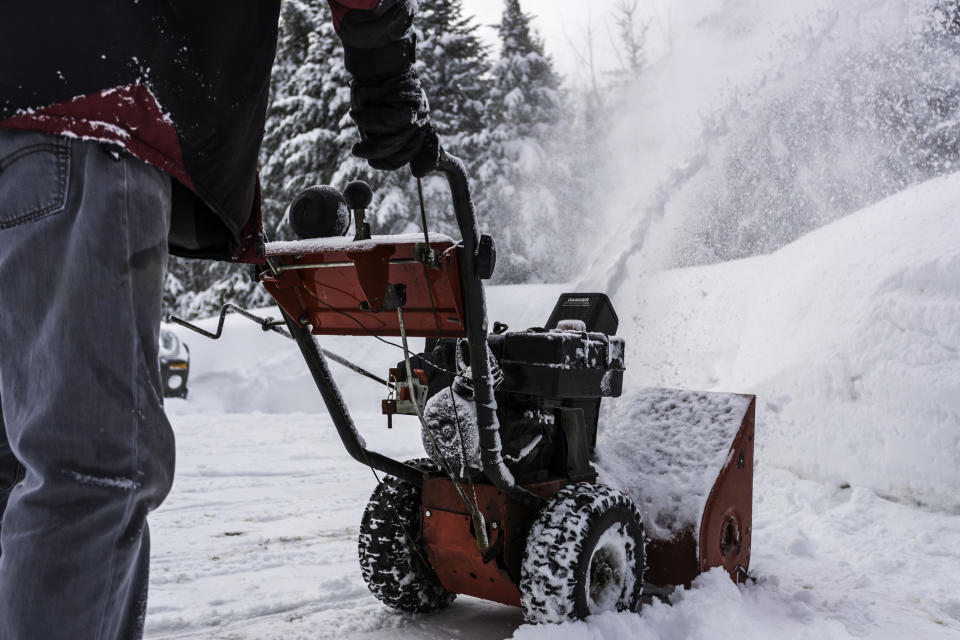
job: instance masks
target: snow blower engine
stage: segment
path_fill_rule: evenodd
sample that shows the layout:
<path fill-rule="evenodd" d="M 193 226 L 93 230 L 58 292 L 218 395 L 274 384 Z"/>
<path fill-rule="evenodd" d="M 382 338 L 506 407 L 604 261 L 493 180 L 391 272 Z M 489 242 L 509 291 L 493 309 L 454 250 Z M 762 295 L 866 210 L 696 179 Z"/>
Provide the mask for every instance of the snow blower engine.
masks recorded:
<path fill-rule="evenodd" d="M 515 332 L 497 321 L 488 333 L 483 281 L 491 277 L 497 257 L 492 237 L 480 234 L 462 162 L 442 151 L 437 171 L 448 179 L 461 240 L 429 233 L 420 189 L 423 233 L 372 237 L 365 216 L 373 195 L 366 183 L 353 182 L 341 193 L 332 187 L 313 187 L 301 193 L 289 207 L 290 221 L 300 240 L 266 244 L 267 264 L 258 277 L 282 310 L 283 321 L 297 343 L 348 453 L 361 463 L 385 474 L 367 504 L 360 527 L 359 554 L 363 577 L 374 595 L 390 607 L 414 613 L 444 608 L 462 593 L 522 608 L 527 622 L 562 622 L 605 610 L 638 610 L 644 592 L 688 583 L 701 571 L 722 566 L 735 581 L 743 580 L 749 562 L 753 463 L 753 397 L 741 396 L 717 402 L 708 394 L 674 395 L 681 392 L 649 392 L 636 405 L 649 408 L 615 431 L 626 439 L 610 457 L 611 463 L 647 440 L 657 448 L 654 457 L 669 460 L 670 438 L 684 433 L 683 410 L 692 403 L 699 430 L 709 434 L 699 455 L 674 461 L 683 474 L 698 479 L 684 498 L 698 517 L 688 518 L 649 510 L 658 501 L 644 492 L 643 469 L 635 469 L 626 492 L 598 482 L 598 427 L 601 401 L 623 393 L 624 342 L 615 336 L 619 321 L 610 300 L 601 293 L 562 294 L 544 326 Z M 427 458 L 401 462 L 367 448 L 338 390 L 316 335 L 351 335 L 402 338 L 403 360 L 389 372 L 382 410 L 390 427 L 396 414 L 417 415 Z M 407 338 L 426 338 L 424 351 L 412 354 Z M 641 512 L 649 519 L 660 539 L 648 539 Z M 345 236 L 351 221 L 354 237 Z"/>

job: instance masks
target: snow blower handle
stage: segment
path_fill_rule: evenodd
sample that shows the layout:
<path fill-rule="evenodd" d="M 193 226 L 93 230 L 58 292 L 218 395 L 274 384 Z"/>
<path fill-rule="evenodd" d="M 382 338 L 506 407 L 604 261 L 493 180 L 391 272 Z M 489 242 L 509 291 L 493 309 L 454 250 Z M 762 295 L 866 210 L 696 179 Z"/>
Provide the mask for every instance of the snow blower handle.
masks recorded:
<path fill-rule="evenodd" d="M 493 485 L 528 505 L 539 507 L 543 500 L 516 484 L 514 477 L 504 463 L 496 403 L 490 372 L 487 350 L 487 335 L 488 329 L 483 279 L 490 277 L 495 261 L 495 251 L 492 239 L 487 236 L 481 236 L 464 165 L 460 159 L 447 153 L 438 144 L 436 171 L 446 177 L 449 184 L 455 216 L 461 233 L 462 247 L 458 248 L 461 267 L 460 276 L 464 299 L 466 333 L 470 351 L 470 364 L 474 390 L 482 462 L 484 474 Z"/>

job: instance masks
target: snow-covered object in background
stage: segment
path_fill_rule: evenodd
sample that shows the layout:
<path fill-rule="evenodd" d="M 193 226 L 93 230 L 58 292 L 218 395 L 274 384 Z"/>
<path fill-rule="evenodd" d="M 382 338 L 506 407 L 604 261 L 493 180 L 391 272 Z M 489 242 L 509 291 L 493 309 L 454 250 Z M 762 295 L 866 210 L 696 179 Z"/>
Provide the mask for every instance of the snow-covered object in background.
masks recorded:
<path fill-rule="evenodd" d="M 159 357 L 174 360 L 184 360 L 189 361 L 189 351 L 176 333 L 165 328 L 160 330 L 159 347 Z"/>
<path fill-rule="evenodd" d="M 180 339 L 176 333 L 165 328 L 161 328 L 159 336 L 159 363 L 163 393 L 164 397 L 175 397 L 186 398 L 188 393 L 187 384 L 190 371 L 190 351 L 188 346 Z"/>
<path fill-rule="evenodd" d="M 719 474 L 731 455 L 731 446 L 748 410 L 752 397 L 734 394 L 648 388 L 636 388 L 628 391 L 615 403 L 599 429 L 596 456 L 602 480 L 620 488 L 633 498 L 643 515 L 648 535 L 657 539 L 669 539 L 688 527 L 697 540 L 706 502 Z"/>

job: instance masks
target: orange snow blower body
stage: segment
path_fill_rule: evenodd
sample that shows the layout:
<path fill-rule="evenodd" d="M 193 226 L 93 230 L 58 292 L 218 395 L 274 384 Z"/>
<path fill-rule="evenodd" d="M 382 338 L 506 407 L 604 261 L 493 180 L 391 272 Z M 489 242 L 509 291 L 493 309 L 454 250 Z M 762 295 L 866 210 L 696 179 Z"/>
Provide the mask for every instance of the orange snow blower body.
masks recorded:
<path fill-rule="evenodd" d="M 600 294 L 564 294 L 544 328 L 488 334 L 482 280 L 490 275 L 496 257 L 490 239 L 479 235 L 462 167 L 457 160 L 444 154 L 439 170 L 449 179 L 463 239 L 460 243 L 443 236 L 375 236 L 365 239 L 324 238 L 267 244 L 268 269 L 259 278 L 282 310 L 286 323 L 301 349 L 347 451 L 360 462 L 391 475 L 417 499 L 415 513 L 399 525 L 403 534 L 397 545 L 410 547 L 411 562 L 439 582 L 440 607 L 460 593 L 536 611 L 542 596 L 530 577 L 534 539 L 550 524 L 544 510 L 576 507 L 598 482 L 607 481 L 606 452 L 629 450 L 604 438 L 599 409 L 602 398 L 622 395 L 623 339 L 614 337 L 617 321 L 610 301 Z M 744 580 L 750 562 L 755 401 L 753 397 L 703 393 L 680 397 L 670 390 L 644 390 L 651 410 L 640 417 L 632 447 L 648 439 L 656 447 L 666 447 L 677 426 L 672 408 L 689 400 L 700 405 L 696 428 L 711 433 L 704 441 L 714 449 L 694 462 L 674 461 L 694 476 L 713 479 L 698 490 L 699 517 L 673 518 L 654 509 L 656 500 L 646 495 L 641 476 L 624 488 L 649 525 L 645 552 L 628 517 L 611 530 L 625 541 L 622 546 L 640 561 L 639 578 L 648 588 L 688 585 L 699 573 L 720 566 L 737 582 Z M 403 363 L 392 371 L 394 388 L 426 405 L 416 404 L 433 465 L 397 461 L 368 449 L 357 431 L 314 337 L 320 335 L 427 337 L 427 350 L 410 358 L 417 374 L 408 381 Z M 473 459 L 462 431 L 451 472 L 432 433 L 431 403 L 447 395 L 453 398 L 458 430 L 464 413 L 474 417 L 478 441 Z M 388 605 L 416 612 L 430 609 L 394 595 L 403 585 L 382 586 L 390 571 L 364 561 L 364 532 L 361 526 L 361 561 L 370 589 Z M 585 582 L 587 608 L 570 608 L 576 618 L 591 612 L 600 600 L 593 590 L 603 567 L 588 559 Z M 365 516 L 404 511 L 402 505 L 380 513 L 377 491 Z M 375 518 L 373 538 L 385 529 Z M 630 579 L 620 591 L 639 588 Z M 578 498 L 565 500 L 569 491 L 579 491 Z M 468 379 L 469 394 L 457 386 Z M 711 406 L 724 415 L 710 416 Z"/>

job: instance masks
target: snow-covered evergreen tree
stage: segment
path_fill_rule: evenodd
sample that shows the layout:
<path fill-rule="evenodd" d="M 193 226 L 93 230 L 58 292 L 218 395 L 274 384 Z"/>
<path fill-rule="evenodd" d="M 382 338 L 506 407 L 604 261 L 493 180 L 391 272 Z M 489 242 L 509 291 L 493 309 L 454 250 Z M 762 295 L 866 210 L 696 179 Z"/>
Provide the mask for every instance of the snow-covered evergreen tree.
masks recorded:
<path fill-rule="evenodd" d="M 522 11 L 519 0 L 505 0 L 504 11 L 498 29 L 501 45 L 500 59 L 492 67 L 492 89 L 486 105 L 486 118 L 489 128 L 481 136 L 481 147 L 485 150 L 478 170 L 483 192 L 477 195 L 482 225 L 492 230 L 499 247 L 497 280 L 511 282 L 548 278 L 554 268 L 548 264 L 556 254 L 557 227 L 562 205 L 556 189 L 557 157 L 551 162 L 544 144 L 562 115 L 561 81 L 530 23 L 531 17 Z"/>
<path fill-rule="evenodd" d="M 473 17 L 464 15 L 461 0 L 438 0 L 422 4 L 417 22 L 418 38 L 418 61 L 415 67 L 430 101 L 431 116 L 446 150 L 464 159 L 469 171 L 474 167 L 481 152 L 480 141 L 487 126 L 485 104 L 491 91 L 490 66 L 487 47 L 483 44 Z M 431 228 L 452 234 L 456 234 L 456 225 L 450 205 L 449 191 L 445 180 L 435 179 L 424 182 L 428 217 Z M 474 184 L 474 189 L 483 188 L 478 184 Z"/>
<path fill-rule="evenodd" d="M 554 70 L 552 60 L 545 54 L 542 42 L 531 26 L 531 16 L 522 11 L 519 0 L 506 0 L 501 22 L 497 27 L 501 45 L 500 58 L 493 68 L 493 87 L 487 105 L 488 118 L 495 127 L 499 127 L 518 138 L 529 139 L 541 138 L 560 115 L 561 101 L 559 90 L 561 80 Z"/>
<path fill-rule="evenodd" d="M 488 52 L 478 33 L 478 27 L 471 16 L 464 16 L 461 0 L 437 0 L 422 4 L 416 25 L 419 42 L 415 68 L 429 98 L 432 120 L 445 145 L 454 153 L 470 157 L 469 141 L 486 127 L 484 105 L 490 92 Z"/>

